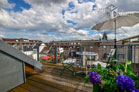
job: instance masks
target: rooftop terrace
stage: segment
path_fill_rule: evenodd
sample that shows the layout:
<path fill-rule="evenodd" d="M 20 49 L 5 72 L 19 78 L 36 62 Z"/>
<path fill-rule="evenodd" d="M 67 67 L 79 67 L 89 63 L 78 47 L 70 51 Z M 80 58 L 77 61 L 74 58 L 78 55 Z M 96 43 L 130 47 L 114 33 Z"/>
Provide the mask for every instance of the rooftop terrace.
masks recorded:
<path fill-rule="evenodd" d="M 57 65 L 53 64 L 45 64 L 47 65 L 43 65 L 43 71 L 35 73 L 34 73 L 31 71 L 29 71 L 33 73 L 34 74 L 29 75 L 25 84 L 20 85 L 22 86 L 17 87 L 10 91 L 8 92 L 92 92 L 92 84 L 87 84 L 83 82 L 85 81 L 83 75 L 79 75 L 79 74 L 75 76 L 72 76 L 71 72 L 67 71 L 62 75 L 60 75 L 61 69 L 62 69 L 61 65 L 55 64 Z"/>

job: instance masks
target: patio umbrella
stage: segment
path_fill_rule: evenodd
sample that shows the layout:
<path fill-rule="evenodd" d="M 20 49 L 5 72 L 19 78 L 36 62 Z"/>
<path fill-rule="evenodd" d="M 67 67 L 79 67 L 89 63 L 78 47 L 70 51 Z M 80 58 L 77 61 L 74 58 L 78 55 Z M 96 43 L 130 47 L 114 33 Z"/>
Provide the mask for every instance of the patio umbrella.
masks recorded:
<path fill-rule="evenodd" d="M 49 59 L 51 57 L 47 56 L 43 56 L 42 59 Z"/>
<path fill-rule="evenodd" d="M 138 23 L 139 23 L 139 13 L 131 13 L 129 14 L 123 15 L 119 15 L 118 17 L 108 20 L 105 21 L 101 23 L 99 23 L 92 27 L 92 30 L 102 31 L 103 30 L 115 30 L 115 46 L 114 46 L 116 49 L 116 29 L 123 27 L 129 27 L 134 25 Z"/>

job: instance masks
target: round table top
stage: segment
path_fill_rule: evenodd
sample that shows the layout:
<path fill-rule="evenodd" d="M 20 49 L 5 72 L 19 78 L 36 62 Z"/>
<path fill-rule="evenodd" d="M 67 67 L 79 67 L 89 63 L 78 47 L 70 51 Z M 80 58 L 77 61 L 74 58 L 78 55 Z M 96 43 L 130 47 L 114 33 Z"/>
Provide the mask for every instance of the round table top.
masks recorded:
<path fill-rule="evenodd" d="M 93 56 L 98 54 L 94 52 L 93 52 L 77 52 L 76 54 L 80 55 Z"/>

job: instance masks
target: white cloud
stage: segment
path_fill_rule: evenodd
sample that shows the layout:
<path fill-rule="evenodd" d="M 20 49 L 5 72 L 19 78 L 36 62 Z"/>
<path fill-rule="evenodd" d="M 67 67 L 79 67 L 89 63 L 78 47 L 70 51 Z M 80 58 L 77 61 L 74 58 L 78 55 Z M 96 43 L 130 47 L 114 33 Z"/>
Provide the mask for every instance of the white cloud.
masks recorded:
<path fill-rule="evenodd" d="M 4 35 L 0 35 L 0 38 L 4 38 L 5 36 Z"/>
<path fill-rule="evenodd" d="M 52 6 L 56 4 L 60 4 L 65 3 L 68 1 L 66 0 L 25 0 L 25 2 L 30 4 L 35 7 L 43 6 L 46 7 Z"/>
<path fill-rule="evenodd" d="M 14 7 L 14 4 L 10 4 L 9 5 L 8 0 L 0 0 L 0 8 L 10 8 Z"/>
<path fill-rule="evenodd" d="M 102 38 L 104 36 L 100 33 L 98 33 L 93 35 L 92 34 L 92 39 L 97 40 Z"/>
<path fill-rule="evenodd" d="M 6 1 L 8 0 L 1 0 L 0 2 L 0 6 L 2 6 L 0 10 L 0 31 L 9 30 L 13 31 L 15 30 L 20 33 L 21 30 L 26 30 L 32 32 L 36 31 L 36 38 L 38 37 L 39 39 L 51 41 L 49 40 L 58 40 L 83 39 L 90 39 L 97 38 L 102 34 L 96 34 L 92 36 L 89 36 L 89 31 L 85 31 L 80 29 L 82 28 L 86 28 L 91 27 L 97 23 L 106 19 L 107 19 L 105 7 L 111 4 L 113 4 L 117 6 L 120 12 L 131 11 L 138 11 L 139 9 L 139 1 L 137 0 L 127 0 L 125 3 L 125 0 L 105 0 L 107 1 L 101 0 L 96 0 L 96 2 L 95 3 L 91 2 L 80 4 L 79 5 L 77 0 L 25 0 L 27 4 L 28 3 L 32 5 L 32 6 L 33 7 L 28 10 L 24 9 L 23 10 L 22 12 L 16 12 L 16 13 L 12 11 L 10 12 L 6 11 L 2 8 L 12 8 L 13 6 Z M 71 13 L 67 11 L 65 13 L 65 17 L 63 20 L 63 16 L 61 13 L 63 9 L 67 9 L 68 7 L 68 2 L 69 2 L 71 1 L 75 4 L 75 8 L 71 11 L 78 11 L 78 13 Z M 126 34 L 118 32 L 118 39 L 129 36 L 130 35 L 128 33 L 132 34 L 129 32 L 125 33 Z M 71 20 L 77 23 L 77 25 L 73 26 L 73 25 L 66 22 L 67 20 Z M 138 26 L 134 28 L 130 28 L 130 30 L 133 30 L 133 35 L 139 32 L 136 31 L 139 24 Z M 92 4 L 96 4 L 98 8 L 94 11 L 92 11 Z M 109 33 L 109 38 L 113 38 L 113 33 Z M 54 34 L 48 34 L 47 33 L 52 32 Z M 27 35 L 25 36 L 31 37 L 31 35 Z M 41 34 L 45 33 L 47 34 Z"/>

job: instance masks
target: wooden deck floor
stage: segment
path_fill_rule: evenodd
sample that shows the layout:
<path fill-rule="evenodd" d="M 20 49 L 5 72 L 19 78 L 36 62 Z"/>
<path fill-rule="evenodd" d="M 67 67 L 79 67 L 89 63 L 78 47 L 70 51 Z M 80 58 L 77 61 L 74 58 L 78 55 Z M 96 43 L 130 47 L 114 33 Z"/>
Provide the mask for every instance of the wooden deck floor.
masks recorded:
<path fill-rule="evenodd" d="M 86 84 L 84 83 L 84 79 L 82 75 L 76 75 L 74 78 L 72 75 L 69 71 L 65 72 L 62 76 L 60 75 L 61 67 L 52 66 L 48 65 L 44 65 L 44 71 L 35 75 L 33 75 L 27 78 L 27 82 L 26 83 L 21 85 L 10 91 L 8 92 L 92 92 L 92 85 L 90 84 Z"/>

